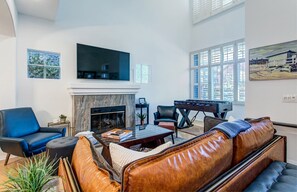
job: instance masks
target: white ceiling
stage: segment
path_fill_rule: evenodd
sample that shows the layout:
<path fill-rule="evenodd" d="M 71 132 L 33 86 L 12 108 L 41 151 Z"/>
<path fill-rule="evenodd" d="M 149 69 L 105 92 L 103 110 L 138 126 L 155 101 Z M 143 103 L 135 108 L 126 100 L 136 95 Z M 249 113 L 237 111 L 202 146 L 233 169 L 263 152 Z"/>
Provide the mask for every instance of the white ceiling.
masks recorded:
<path fill-rule="evenodd" d="M 55 20 L 56 15 L 58 7 L 59 1 L 60 0 L 15 0 L 15 2 L 18 12 L 27 15 L 37 17 L 50 20 Z"/>

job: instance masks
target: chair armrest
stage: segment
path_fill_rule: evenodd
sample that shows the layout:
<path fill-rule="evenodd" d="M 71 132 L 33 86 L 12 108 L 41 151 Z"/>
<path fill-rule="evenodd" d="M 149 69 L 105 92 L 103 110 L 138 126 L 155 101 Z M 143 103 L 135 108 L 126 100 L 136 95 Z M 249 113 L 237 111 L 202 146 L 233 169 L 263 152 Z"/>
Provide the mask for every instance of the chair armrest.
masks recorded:
<path fill-rule="evenodd" d="M 66 132 L 66 127 L 62 128 L 58 127 L 60 128 L 54 127 L 40 127 L 40 130 L 38 131 L 43 132 L 55 132 L 63 134 L 61 135 L 64 136 L 65 136 Z"/>
<path fill-rule="evenodd" d="M 154 112 L 156 113 L 152 113 L 154 114 L 154 119 L 156 119 L 154 120 L 159 119 L 160 115 L 160 113 L 158 112 Z"/>
<path fill-rule="evenodd" d="M 179 113 L 175 112 L 175 115 L 174 116 L 176 121 L 178 121 Z"/>
<path fill-rule="evenodd" d="M 18 156 L 26 156 L 28 151 L 28 146 L 27 142 L 23 139 L 19 138 L 3 137 L 0 137 L 0 146 L 3 152 L 4 152 Z"/>

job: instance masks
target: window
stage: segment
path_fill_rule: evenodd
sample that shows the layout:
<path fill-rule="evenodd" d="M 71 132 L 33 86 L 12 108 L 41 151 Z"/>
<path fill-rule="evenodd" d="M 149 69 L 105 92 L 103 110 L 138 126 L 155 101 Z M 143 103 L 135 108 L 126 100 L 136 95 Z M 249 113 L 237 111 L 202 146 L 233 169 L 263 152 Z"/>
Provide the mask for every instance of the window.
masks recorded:
<path fill-rule="evenodd" d="M 60 79 L 60 54 L 51 52 L 41 51 L 29 49 L 27 51 L 27 56 L 28 74 L 28 78 L 36 78 L 55 79 Z"/>
<path fill-rule="evenodd" d="M 192 0 L 192 8 L 193 24 L 197 23 L 209 17 L 217 14 L 224 11 L 236 6 L 237 5 L 244 2 L 244 0 Z"/>
<path fill-rule="evenodd" d="M 146 65 L 136 64 L 135 71 L 135 82 L 138 83 L 148 84 L 150 82 L 151 70 L 150 66 L 148 65 Z"/>
<path fill-rule="evenodd" d="M 232 42 L 195 52 L 191 54 L 191 65 L 190 69 L 191 79 L 191 98 L 198 99 L 221 100 L 232 101 L 236 103 L 243 103 L 245 100 L 245 44 L 243 40 L 237 40 L 239 41 Z"/>

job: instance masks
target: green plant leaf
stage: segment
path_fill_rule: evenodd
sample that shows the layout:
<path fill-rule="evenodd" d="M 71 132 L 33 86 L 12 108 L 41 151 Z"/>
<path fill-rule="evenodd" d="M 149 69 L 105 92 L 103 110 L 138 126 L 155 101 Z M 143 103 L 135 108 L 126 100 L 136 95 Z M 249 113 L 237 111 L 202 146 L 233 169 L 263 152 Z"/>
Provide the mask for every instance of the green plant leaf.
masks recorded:
<path fill-rule="evenodd" d="M 3 187 L 5 191 L 9 191 L 32 192 L 40 192 L 43 190 L 47 191 L 49 189 L 43 189 L 44 185 L 55 178 L 51 175 L 55 172 L 54 165 L 58 162 L 56 161 L 49 161 L 49 157 L 46 153 L 42 153 L 44 154 L 34 156 L 30 158 L 26 158 L 24 165 L 20 165 L 7 173 L 8 181 L 2 184 Z"/>

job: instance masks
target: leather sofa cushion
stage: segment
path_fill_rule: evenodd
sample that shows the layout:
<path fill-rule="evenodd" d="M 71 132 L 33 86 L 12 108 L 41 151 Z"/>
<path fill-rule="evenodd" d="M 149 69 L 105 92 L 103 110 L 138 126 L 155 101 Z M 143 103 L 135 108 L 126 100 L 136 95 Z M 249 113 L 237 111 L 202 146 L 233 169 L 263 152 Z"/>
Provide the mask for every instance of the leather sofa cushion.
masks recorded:
<path fill-rule="evenodd" d="M 164 191 L 164 190 L 173 192 L 176 191 L 196 191 L 208 183 L 231 167 L 232 159 L 233 146 L 232 139 L 227 138 L 224 134 L 218 131 L 211 131 L 203 135 L 196 137 L 186 142 L 169 148 L 160 153 L 140 159 L 129 164 L 124 168 L 122 181 L 123 191 Z"/>
<path fill-rule="evenodd" d="M 23 139 L 28 143 L 28 147 L 30 151 L 34 151 L 33 150 L 45 147 L 48 142 L 54 139 L 62 137 L 62 134 L 60 133 L 40 132 L 38 132 L 33 134 L 21 137 L 19 137 Z"/>
<path fill-rule="evenodd" d="M 85 192 L 91 192 L 95 191 L 108 192 L 120 191 L 121 187 L 120 184 L 115 181 L 110 179 L 109 172 L 103 169 L 98 167 L 94 161 L 90 143 L 85 137 L 80 137 L 77 143 L 72 156 L 72 167 L 80 186 L 81 190 Z"/>
<path fill-rule="evenodd" d="M 160 117 L 158 118 L 162 119 L 160 118 L 165 119 L 163 118 L 167 119 L 165 118 L 171 119 L 175 119 L 175 115 L 174 117 L 176 110 L 175 106 L 158 106 L 157 109 L 158 113 L 159 111 Z"/>
<path fill-rule="evenodd" d="M 255 191 L 259 192 L 274 191 L 297 191 L 297 166 L 283 162 L 275 161 L 270 164 L 244 191 L 247 192 L 251 192 Z"/>
<path fill-rule="evenodd" d="M 249 123 L 253 126 L 245 131 L 240 133 L 234 138 L 233 139 L 234 150 L 233 155 L 233 165 L 237 164 L 241 161 L 247 156 L 251 153 L 258 149 L 270 140 L 272 139 L 275 131 L 273 125 L 273 123 L 271 122 L 269 117 L 265 117 L 261 118 L 249 121 Z"/>

